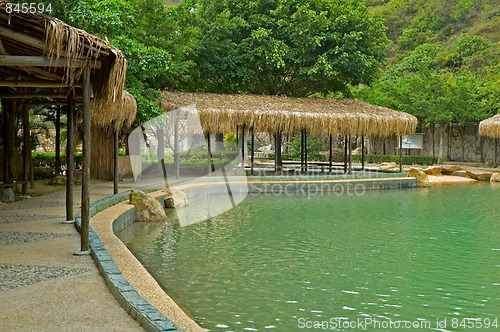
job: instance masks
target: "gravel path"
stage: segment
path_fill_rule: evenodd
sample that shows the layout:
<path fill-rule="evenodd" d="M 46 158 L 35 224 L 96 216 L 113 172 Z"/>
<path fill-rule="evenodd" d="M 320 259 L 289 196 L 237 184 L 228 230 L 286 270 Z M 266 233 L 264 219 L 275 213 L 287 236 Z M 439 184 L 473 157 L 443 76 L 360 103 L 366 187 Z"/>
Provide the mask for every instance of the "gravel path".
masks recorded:
<path fill-rule="evenodd" d="M 139 324 L 122 309 L 109 290 L 90 256 L 76 256 L 72 253 L 80 249 L 80 237 L 73 224 L 61 224 L 65 217 L 65 189 L 61 186 L 61 191 L 8 204 L 0 204 L 0 331 L 143 331 Z M 95 201 L 112 194 L 112 183 L 100 183 L 91 185 L 91 201 Z M 76 187 L 74 194 L 74 208 L 75 214 L 79 209 L 81 193 L 81 187 Z"/>

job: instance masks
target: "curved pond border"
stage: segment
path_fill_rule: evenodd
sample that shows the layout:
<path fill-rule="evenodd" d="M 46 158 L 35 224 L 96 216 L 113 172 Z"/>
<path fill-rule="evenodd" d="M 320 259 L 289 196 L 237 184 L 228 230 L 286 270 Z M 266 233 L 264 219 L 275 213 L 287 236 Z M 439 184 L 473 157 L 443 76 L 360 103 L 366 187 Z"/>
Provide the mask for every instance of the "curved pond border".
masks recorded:
<path fill-rule="evenodd" d="M 131 285 L 122 272 L 92 226 L 93 219 L 89 227 L 89 235 L 91 250 L 91 255 L 111 292 L 123 308 L 147 331 L 176 331 L 180 332 L 184 330 L 174 323 L 148 301 Z M 95 217 L 101 212 L 128 200 L 130 192 L 130 190 L 107 197 L 95 202 L 90 205 L 90 218 Z M 107 224 L 115 231 L 122 229 L 135 220 L 135 207 L 129 205 L 125 212 L 116 214 L 107 220 Z M 162 189 L 157 186 L 152 186 L 143 188 L 136 188 L 149 193 Z M 75 219 L 75 224 L 78 230 L 80 230 L 81 224 L 81 212 L 78 213 Z M 192 323 L 187 325 L 197 324 L 188 318 Z M 158 195 L 157 199 L 163 198 Z"/>
<path fill-rule="evenodd" d="M 157 287 L 161 288 L 147 271 L 119 239 L 114 235 L 135 221 L 135 206 L 124 203 L 129 199 L 130 190 L 106 197 L 90 205 L 90 216 L 89 235 L 92 257 L 110 290 L 116 299 L 129 314 L 147 331 L 185 331 L 179 325 L 192 331 L 205 331 L 196 322 L 187 316 L 177 304 L 161 289 L 161 294 L 148 294 L 149 298 L 155 300 L 168 300 L 167 307 L 169 312 L 173 312 L 180 323 L 176 325 L 164 314 L 165 308 L 161 311 L 145 299 L 130 283 L 120 269 L 92 226 L 110 228 L 106 230 L 98 230 L 101 234 L 112 233 L 113 237 L 123 246 L 119 250 L 126 256 L 132 256 L 137 262 L 143 270 L 141 278 L 145 277 Z M 273 185 L 286 186 L 295 183 L 291 190 L 303 190 L 296 187 L 306 184 L 306 188 L 310 190 L 310 185 L 320 183 L 340 184 L 344 186 L 351 184 L 363 184 L 366 189 L 391 189 L 416 188 L 416 178 L 395 177 L 391 178 L 352 179 L 317 181 L 310 179 L 302 179 L 306 181 L 291 181 L 287 179 L 276 177 L 269 177 L 264 182 L 262 178 L 249 181 L 249 193 L 262 193 L 275 192 Z M 136 189 L 152 194 L 155 199 L 161 200 L 167 195 L 162 190 L 165 185 L 154 185 Z M 76 228 L 80 230 L 82 213 L 78 212 L 75 221 Z M 105 214 L 99 218 L 98 214 L 102 212 Z M 100 224 L 96 224 L 96 218 L 100 220 Z M 105 210 L 112 213 L 106 215 Z M 122 207 L 115 207 L 121 203 Z M 284 187 L 284 192 L 289 188 Z"/>

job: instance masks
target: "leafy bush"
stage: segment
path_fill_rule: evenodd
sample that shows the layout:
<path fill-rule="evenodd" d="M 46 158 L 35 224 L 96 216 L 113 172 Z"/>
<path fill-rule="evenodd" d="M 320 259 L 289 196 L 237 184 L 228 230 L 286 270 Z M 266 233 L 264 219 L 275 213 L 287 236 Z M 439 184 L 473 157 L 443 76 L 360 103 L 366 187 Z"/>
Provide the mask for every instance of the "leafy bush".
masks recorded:
<path fill-rule="evenodd" d="M 44 153 L 32 152 L 33 166 L 36 167 L 49 167 L 53 169 L 55 168 L 55 152 L 48 152 Z M 78 152 L 74 156 L 75 164 L 77 169 L 82 167 L 82 153 Z M 61 165 L 66 164 L 66 152 L 60 153 Z"/>

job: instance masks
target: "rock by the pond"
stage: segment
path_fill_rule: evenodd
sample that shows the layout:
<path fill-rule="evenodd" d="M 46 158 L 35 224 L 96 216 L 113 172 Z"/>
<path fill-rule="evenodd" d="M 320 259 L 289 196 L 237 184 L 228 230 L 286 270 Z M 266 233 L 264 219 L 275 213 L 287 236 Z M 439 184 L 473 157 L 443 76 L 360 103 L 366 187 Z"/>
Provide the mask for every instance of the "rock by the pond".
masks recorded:
<path fill-rule="evenodd" d="M 490 182 L 500 182 L 500 173 L 493 173 L 490 178 Z"/>
<path fill-rule="evenodd" d="M 65 185 L 66 183 L 66 176 L 57 176 L 55 177 L 50 179 L 49 182 L 50 185 Z"/>
<path fill-rule="evenodd" d="M 441 173 L 446 174 L 450 174 L 454 172 L 460 171 L 461 169 L 461 167 L 457 165 L 441 165 Z"/>
<path fill-rule="evenodd" d="M 132 191 L 129 196 L 129 203 L 132 204 L 136 207 L 136 221 L 163 221 L 167 219 L 167 217 L 163 207 L 158 201 L 145 193 L 141 191 Z"/>
<path fill-rule="evenodd" d="M 185 206 L 189 204 L 185 193 L 179 190 L 166 190 L 167 196 L 164 200 L 166 208 L 172 208 L 181 207 Z"/>
<path fill-rule="evenodd" d="M 490 181 L 490 180 L 492 173 L 487 171 L 477 170 L 466 170 L 466 176 L 472 178 L 476 180 L 483 181 Z"/>
<path fill-rule="evenodd" d="M 5 203 L 14 202 L 15 198 L 14 194 L 13 189 L 12 187 L 3 187 L 1 188 L 0 189 L 0 201 Z"/>
<path fill-rule="evenodd" d="M 399 170 L 398 165 L 394 162 L 385 162 L 381 163 L 381 166 L 379 166 L 379 169 L 384 170 L 397 171 Z"/>
<path fill-rule="evenodd" d="M 441 175 L 441 170 L 442 170 L 441 166 L 429 166 L 428 168 L 423 171 L 428 175 Z"/>
<path fill-rule="evenodd" d="M 408 177 L 415 177 L 417 181 L 417 186 L 422 187 L 426 187 L 430 185 L 428 176 L 422 169 L 418 168 L 410 168 L 410 169 L 407 174 Z"/>

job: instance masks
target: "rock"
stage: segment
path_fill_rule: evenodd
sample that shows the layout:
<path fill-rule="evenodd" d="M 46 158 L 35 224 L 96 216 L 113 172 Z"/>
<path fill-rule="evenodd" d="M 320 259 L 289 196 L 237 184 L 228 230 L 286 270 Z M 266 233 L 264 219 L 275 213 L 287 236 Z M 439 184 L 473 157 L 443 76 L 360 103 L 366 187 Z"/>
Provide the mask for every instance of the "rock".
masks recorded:
<path fill-rule="evenodd" d="M 5 203 L 14 202 L 15 200 L 14 192 L 12 187 L 4 187 L 0 188 L 0 201 Z"/>
<path fill-rule="evenodd" d="M 185 193 L 181 191 L 177 190 L 166 190 L 166 191 L 168 195 L 165 199 L 164 201 L 167 208 L 172 208 L 181 207 L 185 206 L 189 204 Z"/>
<path fill-rule="evenodd" d="M 428 175 L 441 175 L 441 170 L 442 170 L 441 166 L 429 166 L 428 168 L 423 171 Z"/>
<path fill-rule="evenodd" d="M 66 183 L 66 176 L 57 176 L 55 177 L 50 179 L 49 182 L 50 185 L 65 185 Z"/>
<path fill-rule="evenodd" d="M 491 177 L 490 178 L 490 182 L 500 182 L 500 173 L 492 173 Z"/>
<path fill-rule="evenodd" d="M 479 170 L 467 170 L 466 172 L 466 176 L 480 181 L 490 181 L 490 179 L 492 175 L 492 173 L 490 172 Z"/>
<path fill-rule="evenodd" d="M 457 165 L 441 165 L 441 173 L 446 174 L 451 174 L 454 172 L 460 171 L 461 169 L 461 167 Z"/>
<path fill-rule="evenodd" d="M 379 169 L 384 170 L 397 171 L 399 170 L 398 165 L 394 162 L 385 162 L 381 163 L 381 166 L 379 166 Z"/>
<path fill-rule="evenodd" d="M 407 174 L 408 177 L 415 177 L 417 181 L 417 186 L 422 187 L 426 187 L 430 185 L 428 176 L 422 169 L 418 168 L 410 168 L 410 169 Z"/>
<path fill-rule="evenodd" d="M 129 203 L 132 204 L 136 207 L 136 221 L 165 221 L 167 218 L 166 214 L 162 205 L 156 200 L 142 191 L 132 191 L 129 196 Z"/>
<path fill-rule="evenodd" d="M 82 183 L 82 177 L 83 171 L 80 169 L 76 169 L 78 170 L 74 170 L 74 175 L 73 173 L 74 179 L 74 184 L 77 185 L 81 185 Z"/>

